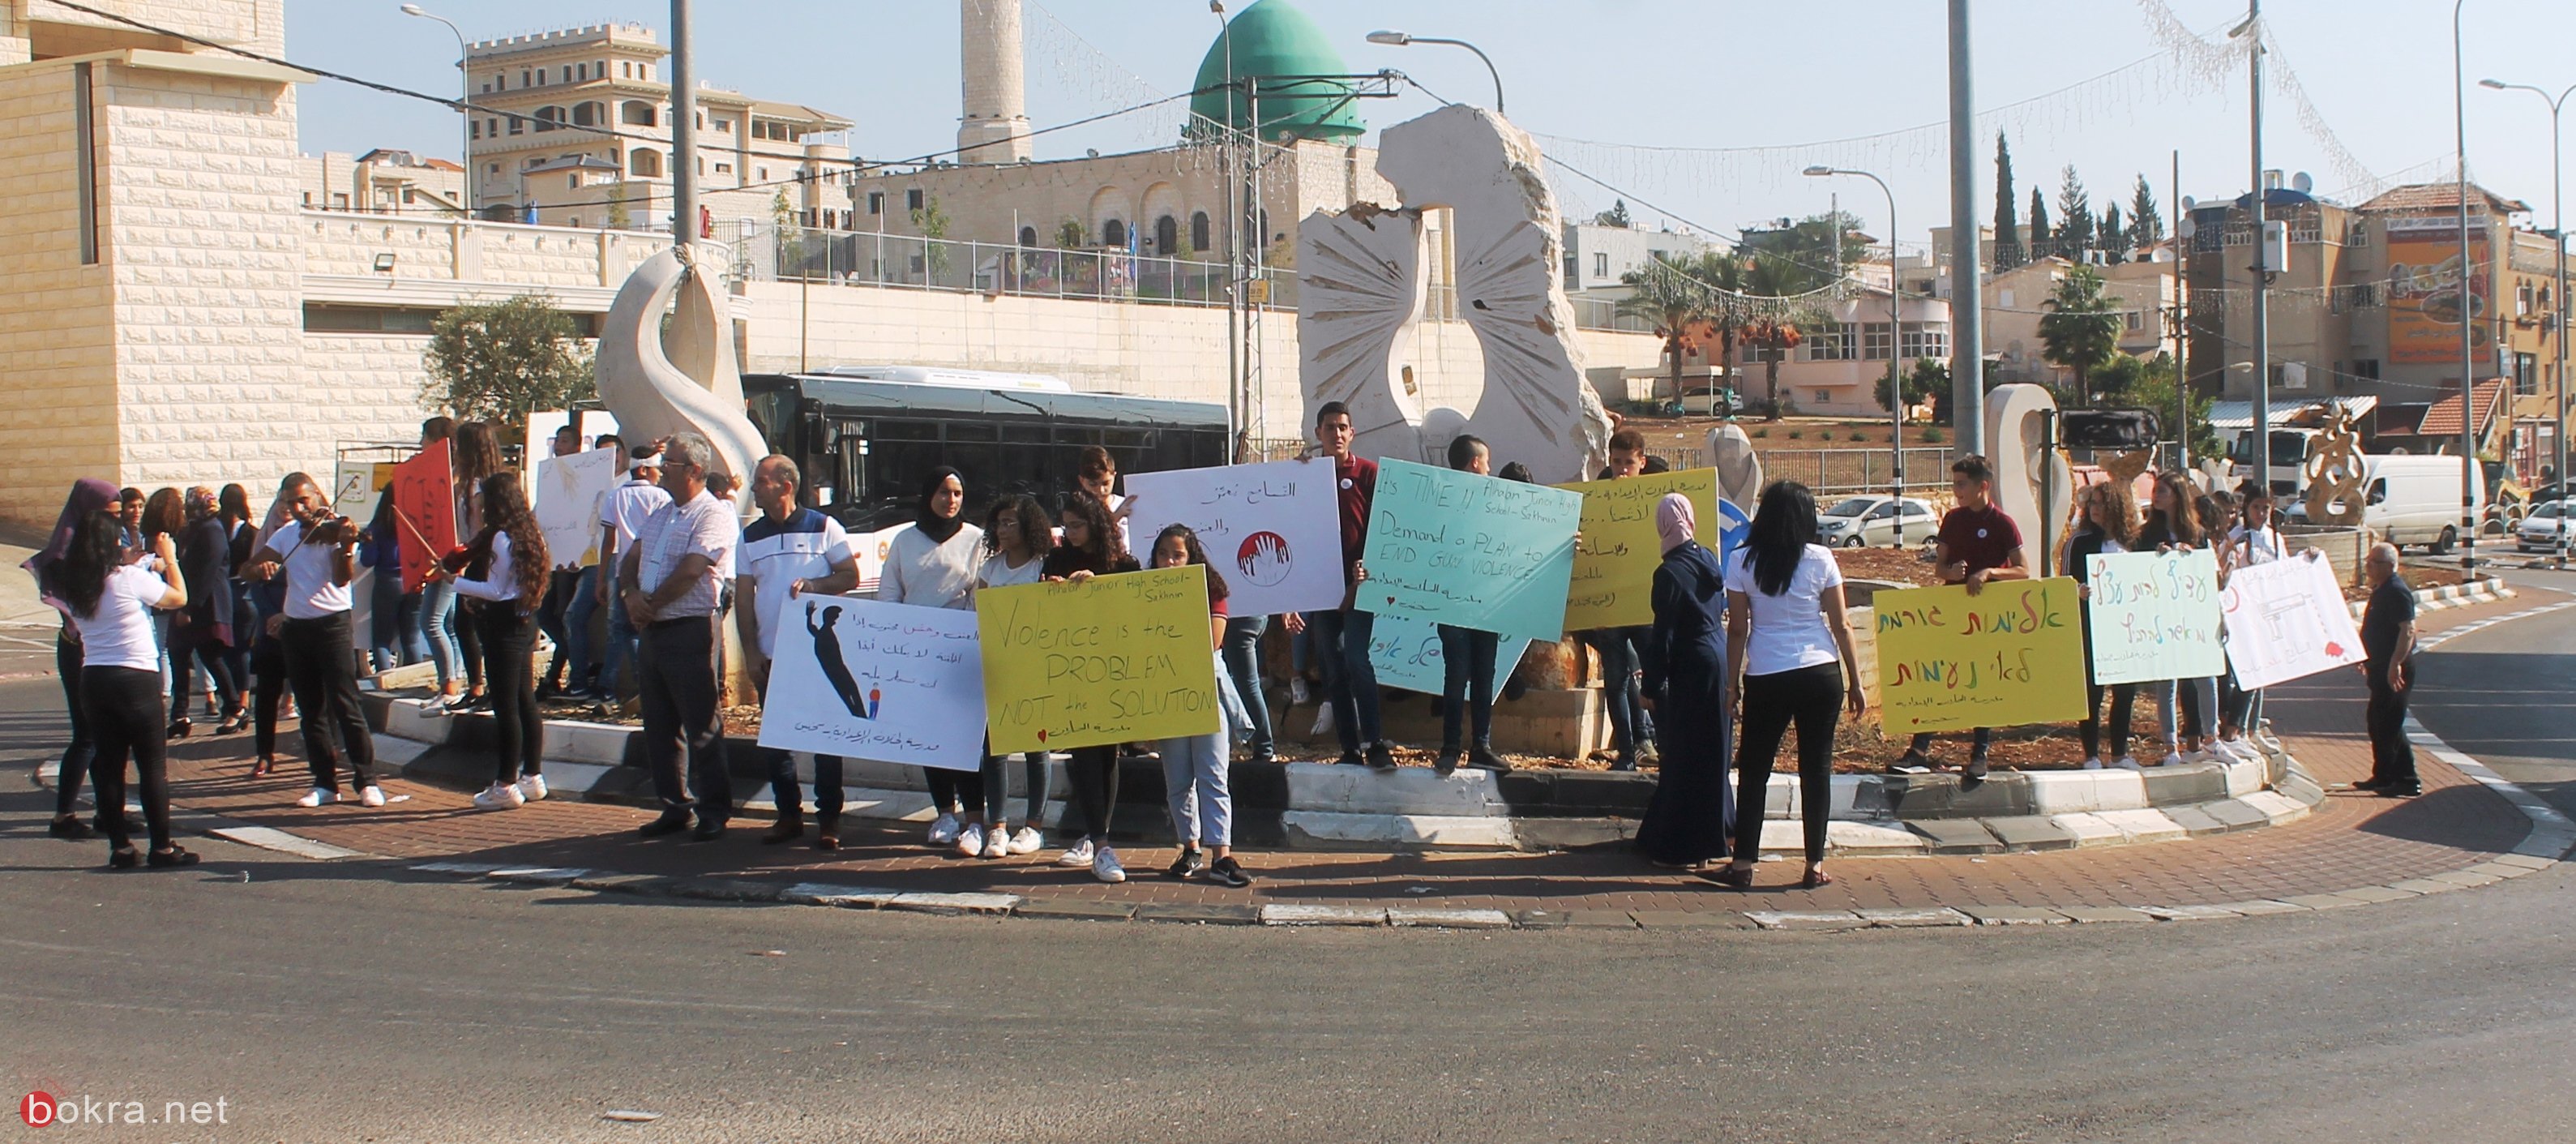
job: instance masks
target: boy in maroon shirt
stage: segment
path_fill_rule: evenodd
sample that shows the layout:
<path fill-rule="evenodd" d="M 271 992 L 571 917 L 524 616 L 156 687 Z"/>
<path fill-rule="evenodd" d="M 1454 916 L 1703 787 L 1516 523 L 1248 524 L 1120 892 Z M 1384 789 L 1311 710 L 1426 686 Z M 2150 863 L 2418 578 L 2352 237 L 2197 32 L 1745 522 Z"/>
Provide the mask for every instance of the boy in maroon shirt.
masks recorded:
<path fill-rule="evenodd" d="M 1378 469 L 1376 462 L 1351 453 L 1354 430 L 1346 405 L 1337 401 L 1324 403 L 1317 412 L 1314 432 L 1322 453 L 1335 461 L 1341 549 L 1345 568 L 1346 594 L 1340 608 L 1289 616 L 1290 631 L 1311 625 L 1318 659 L 1326 675 L 1326 700 L 1333 708 L 1335 730 L 1344 751 L 1338 762 L 1392 771 L 1396 765 L 1382 731 L 1378 684 L 1369 654 L 1375 615 L 1353 606 L 1357 585 L 1367 577 L 1362 558 Z"/>
<path fill-rule="evenodd" d="M 1936 539 L 1936 567 L 1944 584 L 1962 584 L 1973 597 L 1989 582 L 2030 578 L 2022 537 L 2014 520 L 1994 505 L 1991 498 L 1992 469 L 1982 456 L 1970 455 L 1957 460 L 1950 468 L 1957 506 L 1945 514 Z M 1964 773 L 1971 782 L 1983 780 L 1987 773 L 1991 728 L 1980 727 L 1973 730 L 1972 755 Z M 1915 733 L 1907 750 L 1891 769 L 1930 767 L 1931 732 Z"/>

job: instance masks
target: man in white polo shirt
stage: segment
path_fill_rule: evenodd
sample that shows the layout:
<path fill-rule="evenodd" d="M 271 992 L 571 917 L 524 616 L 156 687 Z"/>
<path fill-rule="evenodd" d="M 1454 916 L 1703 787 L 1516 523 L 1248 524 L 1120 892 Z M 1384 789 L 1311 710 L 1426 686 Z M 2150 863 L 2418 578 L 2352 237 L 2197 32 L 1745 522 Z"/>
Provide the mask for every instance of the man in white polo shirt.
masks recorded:
<path fill-rule="evenodd" d="M 619 702 L 625 666 L 634 660 L 638 642 L 637 630 L 627 613 L 622 594 L 611 585 L 623 556 L 633 549 L 642 525 L 655 511 L 671 503 L 670 494 L 660 487 L 661 451 L 658 442 L 634 447 L 627 481 L 616 488 L 602 501 L 601 520 L 602 531 L 598 594 L 609 602 L 607 644 L 590 697 L 607 706 Z"/>
<path fill-rule="evenodd" d="M 641 829 L 644 837 L 658 837 L 687 828 L 692 810 L 696 816 L 695 841 L 719 839 L 733 808 L 719 706 L 722 680 L 721 597 L 741 531 L 731 503 L 709 493 L 706 481 L 716 453 L 701 434 L 679 433 L 665 441 L 660 483 L 673 500 L 647 518 L 619 569 L 619 581 L 628 616 L 639 630 L 640 695 L 645 750 L 664 813 Z"/>

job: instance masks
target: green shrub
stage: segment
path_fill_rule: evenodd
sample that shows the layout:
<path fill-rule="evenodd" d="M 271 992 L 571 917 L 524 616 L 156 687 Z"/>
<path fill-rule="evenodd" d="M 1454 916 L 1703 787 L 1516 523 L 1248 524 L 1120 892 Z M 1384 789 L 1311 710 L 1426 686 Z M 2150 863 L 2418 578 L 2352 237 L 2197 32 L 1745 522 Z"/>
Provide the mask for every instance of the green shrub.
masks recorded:
<path fill-rule="evenodd" d="M 1792 440 L 1798 440 L 1802 439 L 1804 435 L 1802 430 L 1791 429 L 1786 435 L 1787 439 Z"/>
<path fill-rule="evenodd" d="M 1920 441 L 1925 444 L 1939 444 L 1944 442 L 1946 438 L 1938 426 L 1927 426 L 1920 434 Z"/>

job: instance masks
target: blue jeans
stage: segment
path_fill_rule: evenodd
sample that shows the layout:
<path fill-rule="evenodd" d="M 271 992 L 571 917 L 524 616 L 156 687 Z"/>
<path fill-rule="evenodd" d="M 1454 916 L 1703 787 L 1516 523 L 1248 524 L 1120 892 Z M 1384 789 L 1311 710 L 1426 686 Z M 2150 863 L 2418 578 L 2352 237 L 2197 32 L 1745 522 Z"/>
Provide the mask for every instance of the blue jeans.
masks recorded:
<path fill-rule="evenodd" d="M 1333 704 L 1337 736 L 1346 755 L 1355 754 L 1381 738 L 1380 694 L 1369 652 L 1375 615 L 1355 608 L 1307 612 L 1308 626 L 1316 641 L 1317 660 L 1324 672 L 1327 698 Z"/>
<path fill-rule="evenodd" d="M 570 689 L 579 691 L 591 685 L 599 671 L 598 651 L 591 633 L 599 610 L 597 595 L 597 574 L 593 569 L 583 569 L 564 615 L 565 632 L 560 653 L 568 659 L 570 673 L 565 685 Z"/>
<path fill-rule="evenodd" d="M 402 592 L 400 569 L 376 569 L 372 580 L 371 605 L 371 648 L 375 669 L 379 672 L 429 659 L 431 651 L 419 619 L 421 596 Z"/>
<path fill-rule="evenodd" d="M 456 632 L 457 593 L 451 581 L 434 581 L 426 584 L 419 596 L 419 622 L 436 668 L 437 684 L 442 691 L 465 674 L 461 645 Z"/>
<path fill-rule="evenodd" d="M 1168 804 L 1176 835 L 1184 848 L 1231 846 L 1232 805 L 1228 784 L 1229 756 L 1226 731 L 1222 728 L 1216 733 L 1162 740 L 1158 745 L 1165 781 Z"/>
<path fill-rule="evenodd" d="M 2160 701 L 2159 728 L 2168 745 L 2178 744 L 2180 725 L 2178 701 L 2182 690 L 2189 689 L 2199 714 L 2198 738 L 2213 739 L 2217 738 L 2217 718 L 2218 706 L 2215 676 L 2151 683 L 2145 685 L 2155 689 Z"/>
<path fill-rule="evenodd" d="M 608 643 L 599 673 L 597 686 L 602 695 L 613 700 L 618 697 L 623 668 L 638 657 L 638 633 L 630 621 L 621 595 L 611 598 L 607 639 Z"/>
<path fill-rule="evenodd" d="M 1258 644 L 1268 625 L 1268 616 L 1230 617 L 1225 628 L 1222 649 L 1223 661 L 1246 710 L 1249 722 L 1249 745 L 1253 759 L 1265 760 L 1275 756 L 1275 744 L 1272 726 L 1261 684 Z"/>
<path fill-rule="evenodd" d="M 1652 729 L 1641 703 L 1641 686 L 1637 677 L 1640 666 L 1635 646 L 1635 628 L 1611 628 L 1578 633 L 1583 642 L 1599 654 L 1603 679 L 1603 699 L 1612 730 L 1612 748 L 1622 758 L 1633 758 L 1640 745 L 1652 740 Z"/>

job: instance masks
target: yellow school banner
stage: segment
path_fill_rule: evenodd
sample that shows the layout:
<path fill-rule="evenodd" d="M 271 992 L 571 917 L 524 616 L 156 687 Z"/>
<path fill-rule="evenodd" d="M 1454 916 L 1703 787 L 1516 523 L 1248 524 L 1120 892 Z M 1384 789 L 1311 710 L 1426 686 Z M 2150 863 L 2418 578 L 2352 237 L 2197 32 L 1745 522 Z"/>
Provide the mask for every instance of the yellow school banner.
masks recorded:
<path fill-rule="evenodd" d="M 1665 495 L 1678 492 L 1690 499 L 1695 513 L 1695 539 L 1717 552 L 1720 526 L 1715 469 L 1698 469 L 1622 479 L 1571 483 L 1557 487 L 1583 495 L 1580 527 L 1581 541 L 1574 559 L 1565 619 L 1568 632 L 1653 624 L 1650 596 L 1653 575 L 1663 556 L 1655 521 L 1655 506 Z"/>
<path fill-rule="evenodd" d="M 1045 583 L 982 590 L 976 603 L 991 751 L 1001 754 L 1115 744 L 1212 733 L 1221 727 L 1205 570 L 1189 566 L 1095 577 L 1081 582 Z"/>
<path fill-rule="evenodd" d="M 2085 667 L 2078 584 L 2070 578 L 1992 582 L 1973 598 L 1962 585 L 1878 592 L 1873 600 L 1884 729 L 1889 735 L 2081 720 L 2085 703 Z"/>

